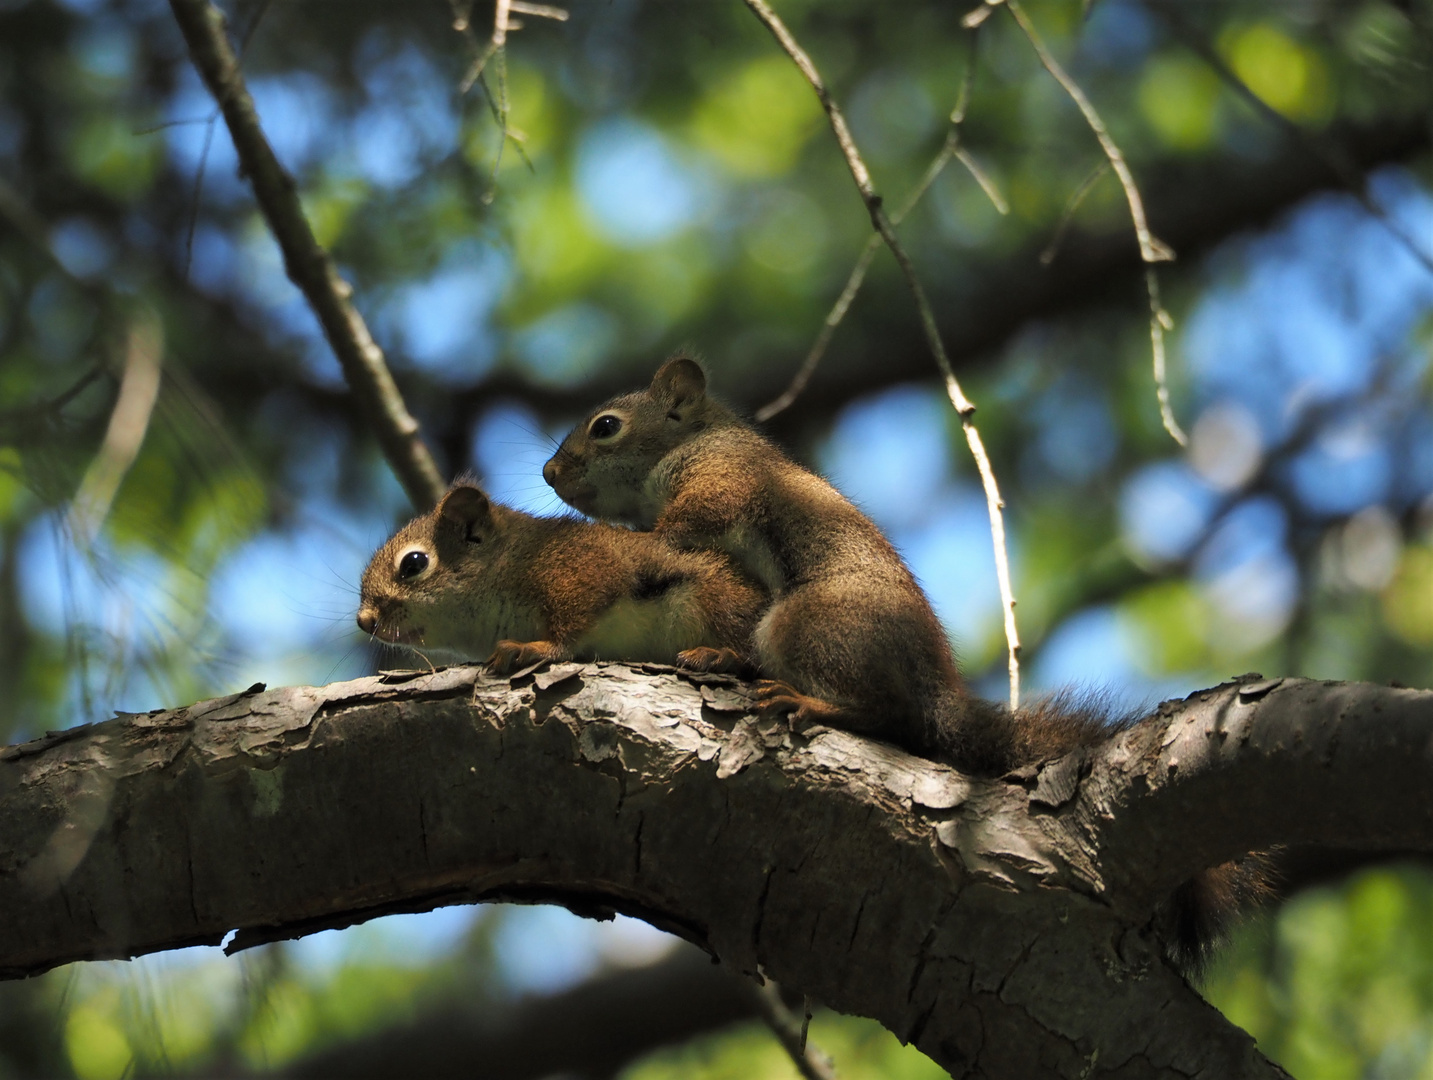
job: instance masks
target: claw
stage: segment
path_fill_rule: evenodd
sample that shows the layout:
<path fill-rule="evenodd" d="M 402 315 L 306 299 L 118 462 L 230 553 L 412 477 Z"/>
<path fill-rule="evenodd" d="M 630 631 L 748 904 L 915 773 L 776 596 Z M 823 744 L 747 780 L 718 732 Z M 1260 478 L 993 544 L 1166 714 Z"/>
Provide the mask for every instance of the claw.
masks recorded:
<path fill-rule="evenodd" d="M 757 708 L 763 719 L 785 715 L 792 730 L 798 732 L 817 724 L 832 724 L 845 727 L 838 720 L 845 713 L 840 707 L 823 699 L 804 694 L 784 682 L 773 680 L 763 680 L 758 683 Z"/>
<path fill-rule="evenodd" d="M 747 664 L 736 651 L 728 648 L 715 648 L 704 646 L 700 646 L 678 652 L 676 659 L 678 666 L 689 671 L 716 673 L 738 673 L 747 670 Z"/>
<path fill-rule="evenodd" d="M 504 675 L 523 667 L 540 662 L 557 658 L 554 648 L 549 642 L 520 642 L 509 640 L 498 641 L 494 652 L 487 662 L 487 667 L 492 674 Z"/>

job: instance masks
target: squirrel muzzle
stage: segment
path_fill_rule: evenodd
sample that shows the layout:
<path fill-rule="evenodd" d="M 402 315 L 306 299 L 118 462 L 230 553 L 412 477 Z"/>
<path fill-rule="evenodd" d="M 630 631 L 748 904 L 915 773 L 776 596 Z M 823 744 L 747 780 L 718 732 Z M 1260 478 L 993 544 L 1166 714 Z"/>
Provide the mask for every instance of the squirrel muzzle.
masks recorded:
<path fill-rule="evenodd" d="M 372 607 L 364 606 L 358 611 L 356 621 L 362 631 L 370 636 L 375 634 L 378 624 L 378 612 Z"/>

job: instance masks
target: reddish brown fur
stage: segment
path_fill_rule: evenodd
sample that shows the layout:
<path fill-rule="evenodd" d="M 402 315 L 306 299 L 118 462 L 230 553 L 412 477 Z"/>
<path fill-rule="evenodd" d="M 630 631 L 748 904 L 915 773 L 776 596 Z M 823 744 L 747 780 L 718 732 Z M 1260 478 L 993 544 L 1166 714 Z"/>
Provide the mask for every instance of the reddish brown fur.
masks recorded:
<path fill-rule="evenodd" d="M 826 481 L 791 461 L 767 440 L 705 394 L 705 378 L 694 362 L 680 357 L 663 366 L 648 390 L 611 401 L 570 435 L 544 471 L 560 495 L 580 509 L 648 529 L 681 549 L 722 551 L 771 591 L 774 602 L 754 634 L 754 648 L 765 675 L 764 702 L 768 710 L 790 713 L 798 724 L 818 721 L 897 742 L 919 753 L 956 759 L 968 768 L 1004 766 L 983 744 L 979 759 L 963 754 L 958 726 L 965 693 L 945 633 L 912 575 L 879 529 Z M 593 421 L 605 415 L 618 416 L 627 427 L 614 441 L 591 437 Z"/>
<path fill-rule="evenodd" d="M 542 659 L 619 659 L 673 662 L 686 658 L 683 650 L 700 649 L 691 660 L 704 668 L 733 666 L 745 660 L 752 628 L 766 601 L 765 594 L 714 553 L 676 551 L 655 536 L 573 519 L 539 518 L 493 504 L 474 486 L 460 483 L 430 512 L 413 520 L 377 551 L 363 575 L 359 626 L 387 641 L 489 659 L 494 669 L 506 671 Z M 426 571 L 406 579 L 400 572 L 400 559 L 406 552 L 419 552 L 429 561 Z"/>

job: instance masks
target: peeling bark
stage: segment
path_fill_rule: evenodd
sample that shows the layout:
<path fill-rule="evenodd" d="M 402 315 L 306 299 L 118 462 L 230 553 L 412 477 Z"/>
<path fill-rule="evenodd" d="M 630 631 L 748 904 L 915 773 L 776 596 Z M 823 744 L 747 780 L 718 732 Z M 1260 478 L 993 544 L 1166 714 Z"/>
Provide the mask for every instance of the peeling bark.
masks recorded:
<path fill-rule="evenodd" d="M 1173 704 L 1101 747 L 1001 781 L 981 781 L 845 732 L 813 729 L 803 737 L 749 715 L 745 686 L 715 677 L 693 682 L 656 669 L 569 664 L 503 681 L 466 666 L 413 677 L 253 692 L 80 728 L 0 752 L 0 974 L 21 977 L 76 959 L 127 956 L 232 937 L 228 951 L 399 911 L 496 899 L 560 903 L 585 916 L 630 913 L 697 943 L 738 973 L 761 971 L 835 1009 L 874 1017 L 958 1076 L 1282 1076 L 1162 960 L 1149 918 L 1168 885 L 1247 847 L 1306 840 L 1369 849 L 1428 850 L 1433 815 L 1427 795 L 1433 694 L 1361 685 L 1283 681 L 1226 685 Z"/>

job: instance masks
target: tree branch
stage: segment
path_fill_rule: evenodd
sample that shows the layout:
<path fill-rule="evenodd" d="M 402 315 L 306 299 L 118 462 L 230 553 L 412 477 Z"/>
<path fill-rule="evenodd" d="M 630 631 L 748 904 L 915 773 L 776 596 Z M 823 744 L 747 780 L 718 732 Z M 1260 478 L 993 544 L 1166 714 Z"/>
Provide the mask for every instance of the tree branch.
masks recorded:
<path fill-rule="evenodd" d="M 494 899 L 560 903 L 589 917 L 625 911 L 697 942 L 739 973 L 763 972 L 835 1009 L 874 1017 L 954 1073 L 999 1076 L 1113 1074 L 1138 1061 L 1144 1076 L 1274 1077 L 1280 1074 L 1163 963 L 1149 923 L 1157 886 L 1248 846 L 1303 840 L 1429 850 L 1424 749 L 1433 733 L 1433 695 L 1348 684 L 1220 688 L 1174 704 L 1086 759 L 1076 755 L 1005 780 L 981 781 L 844 732 L 812 730 L 806 738 L 748 716 L 745 688 L 727 679 L 692 683 L 622 665 L 567 665 L 512 681 L 486 678 L 469 666 L 411 677 L 254 692 L 62 732 L 0 753 L 0 972 L 20 977 L 75 959 L 122 956 L 233 937 L 229 951 L 399 911 Z"/>
<path fill-rule="evenodd" d="M 1283 845 L 1311 845 L 1367 852 L 1425 852 L 1433 850 L 1433 816 L 1428 813 L 1428 792 L 1433 782 L 1433 693 L 1371 684 L 1251 677 L 1163 705 L 1158 716 L 1104 746 L 1064 816 L 1090 831 L 1105 887 L 1137 904 L 1161 896 L 1196 871 L 1248 851 Z M 1153 844 L 1153 837 L 1179 835 L 1179 844 Z"/>
<path fill-rule="evenodd" d="M 438 501 L 446 487 L 392 378 L 383 355 L 362 318 L 350 302 L 351 286 L 342 279 L 327 252 L 319 245 L 304 214 L 293 178 L 283 170 L 263 132 L 234 52 L 225 36 L 223 15 L 207 0 L 171 0 L 171 8 L 185 38 L 195 67 L 221 109 L 245 175 L 250 179 L 261 211 L 282 252 L 288 277 L 300 288 L 320 322 L 351 389 L 393 469 L 417 508 L 426 509 Z"/>

